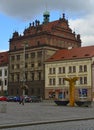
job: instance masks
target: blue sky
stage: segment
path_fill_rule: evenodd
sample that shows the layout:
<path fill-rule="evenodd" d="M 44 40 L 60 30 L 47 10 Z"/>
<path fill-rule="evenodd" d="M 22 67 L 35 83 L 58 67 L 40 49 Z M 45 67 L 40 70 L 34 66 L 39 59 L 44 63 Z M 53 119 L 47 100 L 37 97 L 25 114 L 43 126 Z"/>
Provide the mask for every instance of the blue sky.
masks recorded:
<path fill-rule="evenodd" d="M 27 26 L 28 28 L 30 21 L 31 23 L 37 19 L 41 21 L 42 23 L 43 19 L 43 11 L 44 13 L 47 9 L 50 13 L 50 21 L 52 21 L 58 19 L 59 19 L 60 15 L 61 17 L 63 12 L 66 14 L 66 18 L 69 20 L 69 24 L 72 29 L 77 33 L 75 34 L 81 34 L 82 44 L 82 46 L 93 45 L 94 45 L 94 5 L 94 1 L 92 0 L 88 0 L 88 2 L 87 2 L 84 0 L 74 0 L 59 0 L 36 0 L 14 0 L 16 1 L 10 0 L 0 0 L 0 51 L 5 51 L 9 49 L 9 39 L 11 38 L 14 31 L 19 31 L 17 32 L 22 33 Z"/>
<path fill-rule="evenodd" d="M 8 50 L 9 46 L 9 40 L 12 36 L 13 33 L 16 29 L 18 32 L 22 32 L 25 27 L 27 23 L 27 22 L 20 21 L 19 19 L 15 19 L 2 14 L 0 14 L 0 20 L 1 18 L 0 27 L 0 37 L 1 35 L 0 40 L 0 50 Z"/>

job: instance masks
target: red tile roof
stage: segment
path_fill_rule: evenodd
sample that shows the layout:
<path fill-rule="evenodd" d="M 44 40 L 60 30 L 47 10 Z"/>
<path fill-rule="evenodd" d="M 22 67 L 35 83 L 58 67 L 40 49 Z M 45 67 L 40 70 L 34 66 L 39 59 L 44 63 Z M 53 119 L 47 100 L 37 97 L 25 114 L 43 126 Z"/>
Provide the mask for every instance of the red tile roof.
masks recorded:
<path fill-rule="evenodd" d="M 44 24 L 42 25 L 43 29 L 43 31 L 51 31 L 53 27 L 57 25 L 59 22 L 59 20 L 55 20 L 57 21 L 50 22 L 46 24 Z"/>
<path fill-rule="evenodd" d="M 0 52 L 0 66 L 4 66 L 8 64 L 8 52 Z"/>
<path fill-rule="evenodd" d="M 94 56 L 94 46 L 85 46 L 87 47 L 82 47 L 70 49 L 66 49 L 58 50 L 54 55 L 49 58 L 46 62 L 50 62 L 57 61 L 66 60 L 79 59 L 83 58 L 92 57 Z"/>

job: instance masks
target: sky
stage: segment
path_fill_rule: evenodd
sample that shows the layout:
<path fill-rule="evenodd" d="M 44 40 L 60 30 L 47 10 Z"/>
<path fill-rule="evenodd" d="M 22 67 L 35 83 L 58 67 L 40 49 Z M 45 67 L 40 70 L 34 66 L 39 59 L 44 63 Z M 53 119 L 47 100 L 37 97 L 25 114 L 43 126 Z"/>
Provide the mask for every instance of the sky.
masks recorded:
<path fill-rule="evenodd" d="M 23 33 L 24 29 L 28 27 L 29 25 L 29 23 L 31 23 L 36 20 L 36 19 L 41 21 L 42 24 L 43 20 L 43 14 L 45 11 L 49 11 L 50 13 L 50 22 L 56 20 L 57 20 L 61 17 L 64 12 L 65 14 L 66 19 L 68 19 L 70 28 L 77 34 L 81 34 L 82 46 L 87 46 L 94 45 L 94 0 L 53 0 L 0 0 L 0 52 L 9 50 L 9 39 L 13 37 L 12 36 L 13 32 L 18 31 L 20 35 L 21 34 Z"/>

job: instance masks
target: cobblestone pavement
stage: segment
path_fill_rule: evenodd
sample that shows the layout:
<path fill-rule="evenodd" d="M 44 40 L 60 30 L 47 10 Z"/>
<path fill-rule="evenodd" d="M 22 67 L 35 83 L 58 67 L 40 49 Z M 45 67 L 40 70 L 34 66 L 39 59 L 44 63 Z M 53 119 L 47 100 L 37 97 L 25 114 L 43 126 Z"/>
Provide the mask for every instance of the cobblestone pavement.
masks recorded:
<path fill-rule="evenodd" d="M 32 103 L 25 103 L 25 105 L 22 105 L 18 103 L 10 102 L 3 102 L 5 103 L 0 102 L 0 110 L 3 105 L 5 105 L 6 109 L 6 111 L 4 112 L 0 111 L 0 128 L 2 128 L 2 126 L 15 125 L 13 124 L 18 125 L 22 123 L 24 127 L 11 128 L 7 128 L 7 130 L 42 130 L 42 129 L 45 130 L 94 130 L 94 125 L 93 127 L 94 121 L 94 104 L 93 102 L 92 107 L 77 107 L 61 106 L 57 106 L 55 103 L 51 102 Z M 34 125 L 34 124 L 30 126 L 24 126 L 24 124 L 33 123 L 37 124 L 39 122 L 47 122 L 45 121 L 49 122 L 52 121 L 52 122 L 56 121 L 60 121 L 62 122 L 54 123 L 50 123 L 52 124 L 46 123 L 47 124 Z M 92 118 L 92 120 L 84 120 L 87 118 Z M 79 119 L 80 121 L 76 121 L 74 120 Z M 80 120 L 80 119 L 84 119 L 82 120 Z"/>

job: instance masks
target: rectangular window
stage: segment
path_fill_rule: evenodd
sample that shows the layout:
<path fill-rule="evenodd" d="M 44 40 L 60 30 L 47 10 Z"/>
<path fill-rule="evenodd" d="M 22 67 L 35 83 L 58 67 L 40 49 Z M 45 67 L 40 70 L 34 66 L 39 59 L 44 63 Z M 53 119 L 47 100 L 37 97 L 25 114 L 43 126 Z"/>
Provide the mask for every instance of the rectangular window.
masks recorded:
<path fill-rule="evenodd" d="M 65 67 L 59 67 L 58 70 L 59 74 L 64 73 L 65 73 Z"/>
<path fill-rule="evenodd" d="M 41 72 L 39 72 L 38 75 L 38 79 L 41 80 Z"/>
<path fill-rule="evenodd" d="M 59 74 L 61 74 L 61 67 L 58 68 Z"/>
<path fill-rule="evenodd" d="M 87 65 L 84 65 L 84 72 L 87 72 Z"/>
<path fill-rule="evenodd" d="M 34 80 L 34 73 L 31 73 L 31 79 Z"/>
<path fill-rule="evenodd" d="M 0 70 L 0 76 L 2 76 L 2 70 Z"/>
<path fill-rule="evenodd" d="M 20 65 L 18 63 L 16 67 L 18 70 L 20 67 Z"/>
<path fill-rule="evenodd" d="M 25 79 L 27 82 L 28 78 L 28 74 L 29 73 L 25 72 Z"/>
<path fill-rule="evenodd" d="M 69 66 L 69 73 L 72 73 L 72 68 L 73 67 Z"/>
<path fill-rule="evenodd" d="M 35 53 L 33 53 L 35 52 L 31 53 L 31 58 L 35 58 Z"/>
<path fill-rule="evenodd" d="M 83 84 L 83 79 L 84 78 L 80 77 L 80 84 Z"/>
<path fill-rule="evenodd" d="M 65 73 L 65 67 L 63 67 L 63 73 Z"/>
<path fill-rule="evenodd" d="M 65 82 L 64 78 L 59 78 L 59 85 L 64 85 L 65 83 Z"/>
<path fill-rule="evenodd" d="M 79 67 L 79 72 L 82 72 L 83 70 L 83 68 L 81 64 Z"/>
<path fill-rule="evenodd" d="M 0 87 L 2 85 L 2 81 L 0 79 Z"/>
<path fill-rule="evenodd" d="M 12 67 L 12 70 L 14 70 L 14 65 L 10 66 Z"/>
<path fill-rule="evenodd" d="M 25 54 L 25 59 L 28 59 L 28 54 Z"/>
<path fill-rule="evenodd" d="M 49 74 L 55 74 L 55 68 L 49 68 Z"/>
<path fill-rule="evenodd" d="M 63 85 L 65 85 L 65 79 L 63 77 Z"/>
<path fill-rule="evenodd" d="M 73 73 L 77 72 L 76 71 L 76 66 L 73 66 Z"/>
<path fill-rule="evenodd" d="M 5 79 L 5 87 L 7 84 L 7 79 Z"/>
<path fill-rule="evenodd" d="M 55 81 L 56 82 L 54 77 L 53 80 L 53 85 L 55 85 Z"/>
<path fill-rule="evenodd" d="M 19 82 L 20 81 L 20 77 L 18 73 L 17 75 L 17 81 Z"/>
<path fill-rule="evenodd" d="M 52 68 L 49 68 L 49 74 L 52 74 Z"/>
<path fill-rule="evenodd" d="M 55 74 L 55 68 L 53 68 L 53 74 Z"/>
<path fill-rule="evenodd" d="M 5 68 L 4 72 L 5 74 L 3 75 L 7 76 L 7 70 Z"/>
<path fill-rule="evenodd" d="M 13 56 L 11 56 L 11 61 L 14 61 L 15 59 L 15 57 Z"/>
<path fill-rule="evenodd" d="M 11 77 L 11 81 L 14 82 L 14 74 L 12 74 Z"/>
<path fill-rule="evenodd" d="M 83 97 L 81 98 L 86 97 L 87 97 L 87 89 L 83 88 L 84 89 L 79 89 L 79 97 Z"/>
<path fill-rule="evenodd" d="M 37 90 L 37 95 L 40 95 L 41 91 L 41 89 L 39 87 Z"/>
<path fill-rule="evenodd" d="M 59 85 L 63 84 L 62 83 L 62 78 L 59 78 Z"/>
<path fill-rule="evenodd" d="M 32 87 L 31 89 L 31 94 L 35 93 L 34 92 L 34 89 Z"/>
<path fill-rule="evenodd" d="M 42 51 L 38 51 L 40 52 L 37 52 L 37 57 L 42 57 Z"/>
<path fill-rule="evenodd" d="M 31 63 L 31 68 L 34 67 L 34 63 Z"/>
<path fill-rule="evenodd" d="M 41 62 L 39 62 L 38 65 L 39 68 L 41 66 Z"/>
<path fill-rule="evenodd" d="M 16 58 L 18 60 L 20 60 L 20 55 L 17 55 Z"/>
<path fill-rule="evenodd" d="M 87 84 L 87 77 L 84 77 L 84 84 Z"/>
<path fill-rule="evenodd" d="M 52 74 L 52 68 L 49 68 L 49 74 Z"/>
<path fill-rule="evenodd" d="M 80 77 L 80 84 L 87 84 L 87 77 Z"/>
<path fill-rule="evenodd" d="M 55 85 L 56 83 L 56 82 L 55 78 L 50 78 L 49 81 L 49 85 Z"/>
<path fill-rule="evenodd" d="M 25 68 L 28 68 L 28 64 L 26 62 L 25 64 Z"/>
<path fill-rule="evenodd" d="M 49 85 L 52 85 L 52 79 L 50 77 L 49 81 Z"/>

